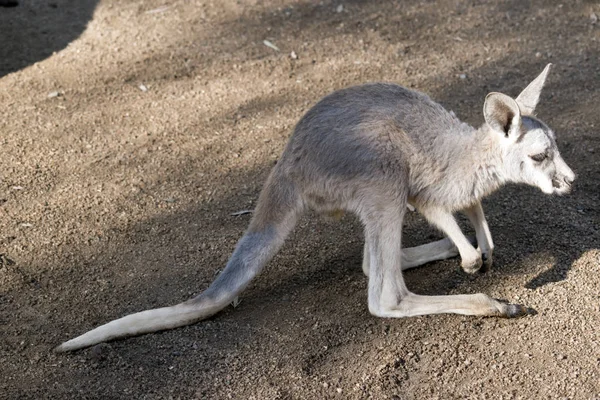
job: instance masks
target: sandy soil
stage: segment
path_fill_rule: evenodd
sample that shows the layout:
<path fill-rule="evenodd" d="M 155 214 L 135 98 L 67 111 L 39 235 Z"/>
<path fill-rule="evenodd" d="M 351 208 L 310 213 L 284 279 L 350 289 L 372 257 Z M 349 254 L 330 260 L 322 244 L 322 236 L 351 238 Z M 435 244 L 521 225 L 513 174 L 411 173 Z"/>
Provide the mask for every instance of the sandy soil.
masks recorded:
<path fill-rule="evenodd" d="M 196 399 L 307 399 L 600 398 L 600 235 L 599 200 L 600 8 L 595 1 L 304 1 L 22 0 L 17 8 L 0 8 L 0 377 L 0 398 L 13 399 Z M 509 186 L 484 203 L 497 247 L 493 271 L 472 279 L 460 271 L 458 259 L 434 263 L 405 274 L 410 289 L 422 294 L 487 293 L 535 307 L 539 314 L 516 320 L 445 315 L 395 320 L 370 317 L 366 304 L 366 280 L 361 271 L 362 232 L 351 215 L 336 224 L 308 214 L 270 266 L 245 292 L 240 305 L 193 326 L 106 344 L 72 354 L 54 355 L 52 347 L 99 324 L 134 311 L 180 302 L 204 289 L 224 265 L 250 217 L 230 214 L 253 207 L 268 171 L 276 161 L 296 120 L 322 96 L 336 89 L 369 81 L 393 81 L 426 92 L 467 121 L 479 125 L 484 96 L 492 90 L 515 95 L 550 62 L 555 63 L 538 114 L 555 129 L 563 156 L 579 176 L 574 194 L 550 198 L 531 188 Z M 414 213 L 405 228 L 405 245 L 413 245 L 441 237 Z M 264 46 L 263 39 L 272 42 L 280 51 Z"/>

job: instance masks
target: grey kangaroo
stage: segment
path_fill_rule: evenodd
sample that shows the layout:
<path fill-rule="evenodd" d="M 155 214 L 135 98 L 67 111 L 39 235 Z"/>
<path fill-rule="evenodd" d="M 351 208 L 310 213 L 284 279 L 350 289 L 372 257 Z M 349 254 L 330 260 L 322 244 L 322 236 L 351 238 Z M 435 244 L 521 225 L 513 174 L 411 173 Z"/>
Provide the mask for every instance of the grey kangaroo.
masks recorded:
<path fill-rule="evenodd" d="M 208 288 L 196 297 L 174 306 L 143 311 L 110 322 L 58 346 L 56 351 L 71 351 L 113 339 L 188 325 L 213 315 L 232 302 L 282 246 L 301 212 L 309 207 L 325 213 L 336 213 L 341 210 L 356 213 L 364 226 L 365 245 L 362 267 L 368 278 L 368 310 L 375 316 L 396 318 L 438 313 L 510 317 L 517 317 L 528 313 L 527 307 L 494 299 L 485 294 L 426 296 L 410 293 L 402 277 L 402 270 L 460 254 L 464 271 L 472 273 L 491 265 L 494 246 L 481 204 L 482 199 L 506 183 L 525 183 L 539 188 L 546 194 L 563 194 L 569 192 L 576 176 L 559 155 L 553 131 L 533 115 L 549 70 L 549 66 L 514 99 L 502 93 L 489 93 L 483 108 L 485 122 L 478 130 L 464 123 L 425 95 L 394 84 L 376 83 L 347 88 L 328 95 L 307 112 L 298 123 L 279 161 L 266 181 L 248 229 L 237 245 L 225 268 Z M 415 207 L 429 222 L 441 230 L 448 238 L 416 247 L 401 249 L 403 219 L 408 205 Z M 465 213 L 475 230 L 478 249 L 463 234 L 453 216 L 458 211 Z"/>

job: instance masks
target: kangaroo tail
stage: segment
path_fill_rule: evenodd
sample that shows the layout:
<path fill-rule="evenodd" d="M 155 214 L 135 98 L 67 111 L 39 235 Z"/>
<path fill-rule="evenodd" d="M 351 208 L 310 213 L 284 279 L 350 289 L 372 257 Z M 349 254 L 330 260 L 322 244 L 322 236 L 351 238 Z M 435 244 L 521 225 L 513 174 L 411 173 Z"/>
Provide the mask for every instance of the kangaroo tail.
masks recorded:
<path fill-rule="evenodd" d="M 187 301 L 173 306 L 148 310 L 132 314 L 110 322 L 62 344 L 55 348 L 58 353 L 76 350 L 109 340 L 174 328 L 191 324 L 211 316 L 224 308 L 233 301 L 236 297 L 262 269 L 281 247 L 285 239 L 295 224 L 298 215 L 302 207 L 302 201 L 294 185 L 279 173 L 276 168 L 271 174 L 261 194 L 251 223 L 245 235 L 241 238 L 225 268 L 207 290 Z"/>

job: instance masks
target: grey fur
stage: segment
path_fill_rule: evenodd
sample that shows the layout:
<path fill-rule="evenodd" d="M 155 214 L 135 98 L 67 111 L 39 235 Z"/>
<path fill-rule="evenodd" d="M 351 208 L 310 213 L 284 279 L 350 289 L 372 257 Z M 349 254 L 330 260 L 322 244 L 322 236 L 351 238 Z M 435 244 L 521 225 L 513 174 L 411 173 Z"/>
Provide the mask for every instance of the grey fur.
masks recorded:
<path fill-rule="evenodd" d="M 485 123 L 477 130 L 464 123 L 425 95 L 393 84 L 375 83 L 340 90 L 322 99 L 299 121 L 280 160 L 272 172 L 261 194 L 250 227 L 238 244 L 227 266 L 208 289 L 197 297 L 179 305 L 130 315 L 97 328 L 58 347 L 57 351 L 70 351 L 110 339 L 186 325 L 207 317 L 226 307 L 260 271 L 280 247 L 294 225 L 299 214 L 308 207 L 327 213 L 345 210 L 357 214 L 365 226 L 365 243 L 363 269 L 369 277 L 368 308 L 373 315 L 384 317 L 400 317 L 437 313 L 450 313 L 513 317 L 526 313 L 526 307 L 495 300 L 484 294 L 444 296 L 422 296 L 411 293 L 404 284 L 402 270 L 433 261 L 461 254 L 463 270 L 471 273 L 491 264 L 494 246 L 480 201 L 507 182 L 526 183 L 538 187 L 547 193 L 567 193 L 575 176 L 560 156 L 552 131 L 540 121 L 531 117 L 550 66 L 515 99 L 495 92 L 487 96 L 484 108 Z M 403 218 L 409 203 L 447 235 L 447 239 L 401 251 L 401 238 Z M 456 211 L 463 211 L 474 226 L 479 247 L 475 248 L 460 230 L 453 216 Z"/>

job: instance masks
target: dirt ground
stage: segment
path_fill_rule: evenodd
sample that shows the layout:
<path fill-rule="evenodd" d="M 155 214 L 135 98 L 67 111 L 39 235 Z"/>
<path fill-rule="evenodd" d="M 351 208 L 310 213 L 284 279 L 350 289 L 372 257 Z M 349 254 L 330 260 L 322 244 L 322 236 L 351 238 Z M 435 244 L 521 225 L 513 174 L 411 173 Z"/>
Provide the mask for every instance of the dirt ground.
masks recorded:
<path fill-rule="evenodd" d="M 19 6 L 0 10 L 0 399 L 311 399 L 600 398 L 600 171 L 600 65 L 599 4 L 594 1 L 449 1 L 129 0 L 20 0 Z M 458 259 L 434 263 L 405 273 L 410 290 L 425 294 L 485 293 L 534 307 L 539 314 L 515 320 L 444 315 L 394 320 L 371 317 L 366 306 L 367 282 L 361 271 L 362 231 L 352 215 L 333 223 L 308 213 L 279 254 L 243 294 L 241 304 L 205 321 L 185 328 L 118 341 L 70 354 L 53 354 L 53 346 L 109 320 L 138 310 L 181 302 L 207 287 L 229 256 L 251 217 L 230 214 L 253 207 L 265 177 L 279 156 L 297 119 L 324 94 L 349 85 L 371 81 L 392 81 L 424 91 L 472 124 L 481 124 L 483 97 L 492 90 L 515 95 L 550 62 L 554 65 L 537 114 L 555 129 L 563 156 L 579 176 L 572 195 L 551 198 L 532 188 L 509 186 L 489 198 L 484 205 L 496 244 L 493 271 L 473 278 L 460 271 Z M 403 243 L 410 246 L 442 237 L 416 214 L 408 216 Z"/>

